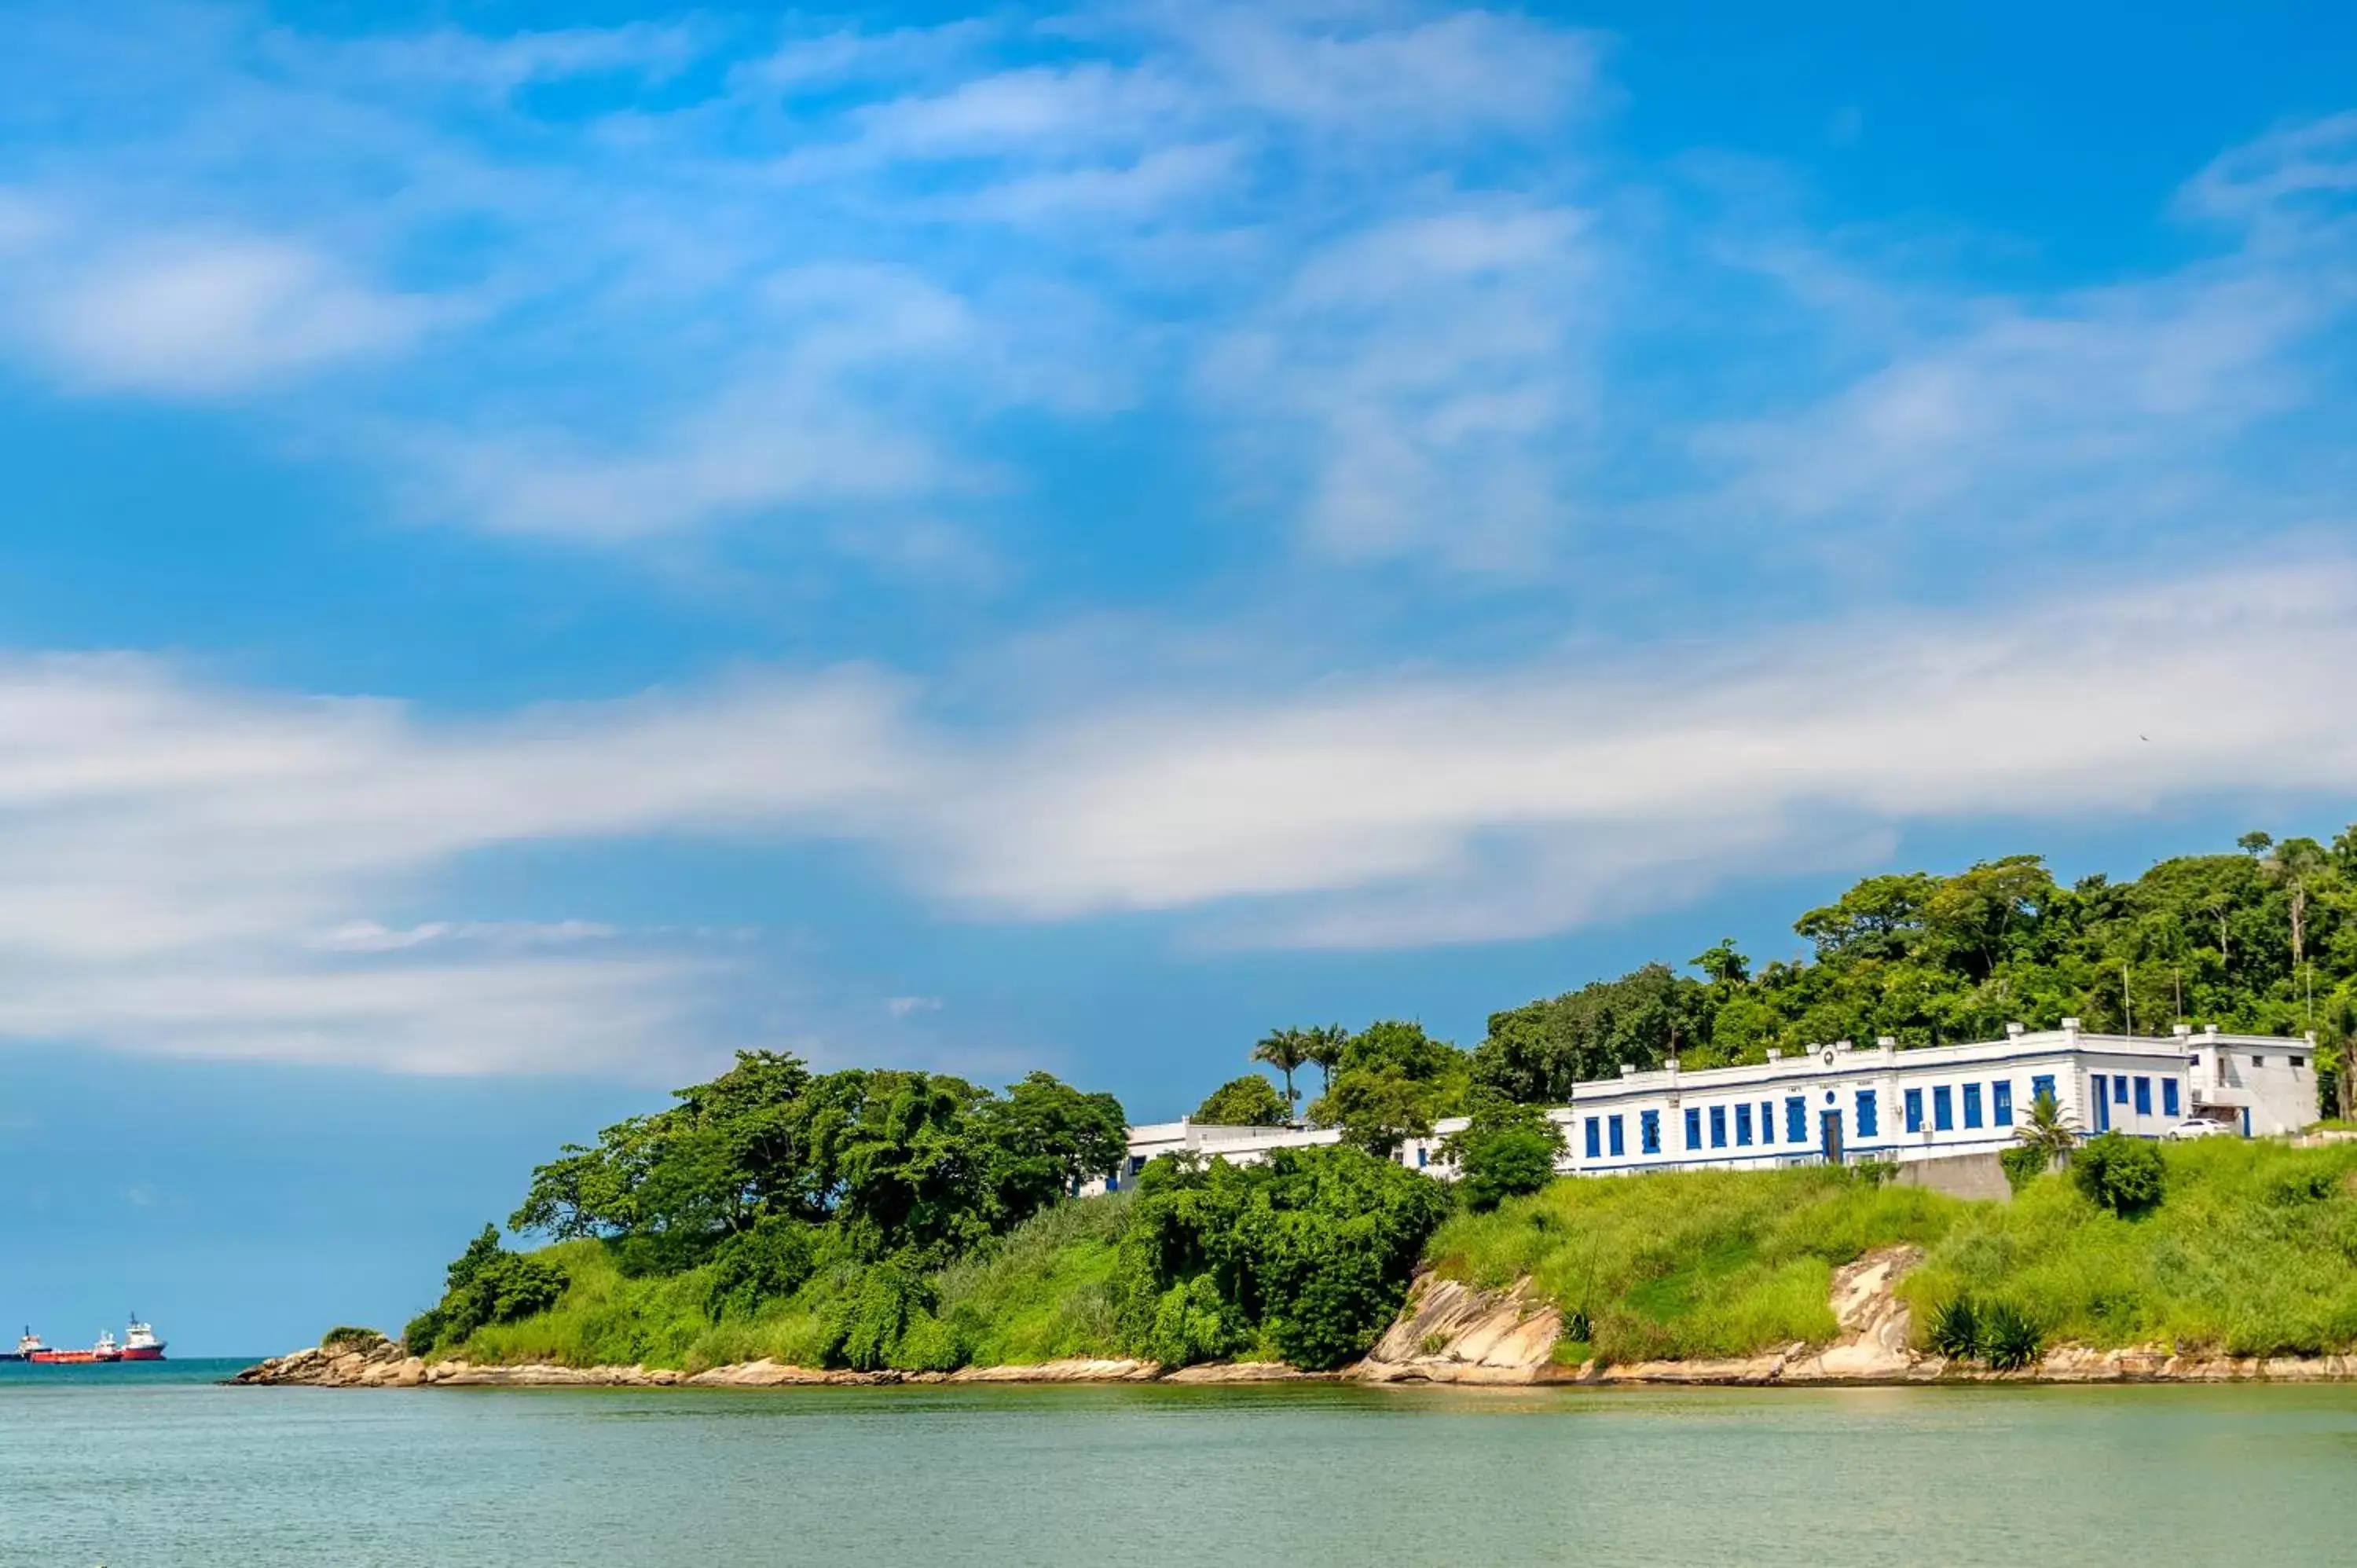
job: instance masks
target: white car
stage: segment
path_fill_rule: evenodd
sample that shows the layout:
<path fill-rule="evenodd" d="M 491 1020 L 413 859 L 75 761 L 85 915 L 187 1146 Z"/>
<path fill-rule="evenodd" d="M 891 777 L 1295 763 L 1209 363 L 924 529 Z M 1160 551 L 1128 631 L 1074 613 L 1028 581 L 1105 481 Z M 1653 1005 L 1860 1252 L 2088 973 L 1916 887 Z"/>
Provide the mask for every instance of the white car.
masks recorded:
<path fill-rule="evenodd" d="M 2233 1134 L 2237 1131 L 2232 1125 L 2216 1120 L 2197 1117 L 2185 1120 L 2168 1129 L 2164 1136 L 2172 1140 L 2190 1140 Z"/>

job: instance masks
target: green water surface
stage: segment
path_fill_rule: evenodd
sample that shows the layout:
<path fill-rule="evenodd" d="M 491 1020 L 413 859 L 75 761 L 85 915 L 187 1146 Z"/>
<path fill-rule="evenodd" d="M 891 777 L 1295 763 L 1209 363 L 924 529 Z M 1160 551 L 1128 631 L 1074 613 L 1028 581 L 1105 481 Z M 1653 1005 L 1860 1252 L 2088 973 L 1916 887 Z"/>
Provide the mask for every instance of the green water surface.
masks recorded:
<path fill-rule="evenodd" d="M 213 1387 L 186 1367 L 0 1375 L 0 1563 L 263 1568 L 266 1565 L 688 1565 L 845 1563 L 1106 1564 L 1201 1563 L 2269 1563 L 2357 1562 L 2357 1388 L 2011 1389 L 1591 1392 L 1362 1389 L 1333 1386 L 899 1389 L 714 1391 L 263 1390 Z"/>

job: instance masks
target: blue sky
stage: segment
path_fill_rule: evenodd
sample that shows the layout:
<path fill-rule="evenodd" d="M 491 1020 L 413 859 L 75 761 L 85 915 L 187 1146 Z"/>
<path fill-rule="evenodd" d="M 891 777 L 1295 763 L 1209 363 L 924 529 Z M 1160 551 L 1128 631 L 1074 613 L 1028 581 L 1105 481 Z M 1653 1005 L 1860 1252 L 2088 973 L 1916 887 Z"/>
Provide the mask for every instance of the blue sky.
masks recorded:
<path fill-rule="evenodd" d="M 1942 21 L 1884 7 L 1683 5 L 1495 10 L 1337 2 L 774 12 L 581 5 L 22 7 L 0 75 L 0 1310 L 75 1341 L 137 1305 L 191 1352 L 279 1349 L 335 1319 L 399 1320 L 473 1225 L 509 1208 L 533 1160 L 751 1045 L 1006 1079 L 1035 1064 L 1120 1093 L 1140 1119 L 1187 1110 L 1271 1024 L 1410 1014 L 1469 1045 L 1489 1011 L 1735 934 L 1757 954 L 1790 951 L 1792 915 L 1865 872 L 2038 848 L 2070 874 L 2352 818 L 2352 333 L 2357 301 L 2357 19 L 2314 7 L 1982 7 Z"/>

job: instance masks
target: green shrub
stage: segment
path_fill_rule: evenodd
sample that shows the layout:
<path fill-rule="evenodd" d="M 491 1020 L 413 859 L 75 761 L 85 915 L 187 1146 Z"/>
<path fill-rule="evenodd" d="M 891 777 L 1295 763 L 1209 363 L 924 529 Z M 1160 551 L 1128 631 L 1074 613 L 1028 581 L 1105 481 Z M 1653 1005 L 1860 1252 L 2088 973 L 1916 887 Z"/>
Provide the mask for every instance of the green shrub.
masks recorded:
<path fill-rule="evenodd" d="M 1265 1164 L 1250 1166 L 1156 1161 L 1139 1184 L 1128 1230 L 1119 1244 L 1117 1330 L 1126 1348 L 1174 1366 L 1264 1346 L 1298 1367 L 1326 1369 L 1358 1357 L 1394 1319 L 1424 1245 L 1453 1201 L 1442 1184 L 1348 1146 L 1274 1151 Z"/>
<path fill-rule="evenodd" d="M 955 1326 L 928 1314 L 910 1317 L 901 1334 L 890 1364 L 902 1370 L 950 1372 L 966 1364 L 969 1349 Z"/>
<path fill-rule="evenodd" d="M 1211 1275 L 1201 1274 L 1186 1283 L 1171 1285 L 1157 1304 L 1151 1333 L 1145 1348 L 1151 1358 L 1166 1367 L 1180 1367 L 1220 1359 L 1233 1353 L 1248 1337 L 1234 1308 L 1223 1302 Z"/>
<path fill-rule="evenodd" d="M 2147 1213 L 2161 1202 L 2165 1182 L 2164 1165 L 2158 1146 L 2150 1141 L 2128 1138 L 2115 1129 L 2088 1141 L 2073 1158 L 2071 1167 L 2075 1183 L 2092 1202 L 2125 1218 Z"/>
<path fill-rule="evenodd" d="M 932 1297 L 923 1280 L 905 1262 L 888 1259 L 864 1271 L 856 1288 L 842 1300 L 834 1315 L 824 1357 L 830 1364 L 866 1371 L 888 1366 L 911 1320 L 931 1308 Z"/>
<path fill-rule="evenodd" d="M 2018 1194 L 2033 1180 L 2051 1170 L 2052 1155 L 2045 1149 L 2026 1144 L 2018 1144 L 2002 1151 L 1999 1155 L 2000 1164 L 2011 1190 Z"/>
<path fill-rule="evenodd" d="M 705 1316 L 716 1322 L 728 1317 L 751 1317 L 765 1302 L 791 1295 L 815 1270 L 814 1228 L 788 1219 L 765 1218 L 751 1230 L 727 1239 L 714 1252 L 705 1300 Z"/>
<path fill-rule="evenodd" d="M 1504 1198 L 1537 1192 L 1555 1177 L 1557 1159 L 1563 1151 L 1563 1127 L 1536 1107 L 1492 1103 L 1477 1110 L 1468 1127 L 1448 1139 L 1443 1153 L 1458 1166 L 1458 1192 L 1475 1213 L 1493 1210 Z"/>
<path fill-rule="evenodd" d="M 516 1322 L 554 1306 L 565 1293 L 568 1276 L 561 1266 L 545 1259 L 517 1254 L 500 1247 L 497 1227 L 488 1224 L 446 1273 L 446 1293 L 437 1305 L 413 1320 L 404 1332 L 404 1342 L 413 1353 L 424 1355 L 441 1343 L 462 1341 L 481 1326 Z"/>
<path fill-rule="evenodd" d="M 328 1329 L 319 1342 L 321 1349 L 331 1351 L 369 1349 L 386 1341 L 386 1336 L 374 1328 L 349 1326 L 339 1326 Z"/>
<path fill-rule="evenodd" d="M 1978 1306 L 1970 1295 L 1957 1295 L 1943 1303 L 1933 1316 L 1929 1331 L 1929 1342 L 1936 1352 L 1951 1360 L 1972 1360 L 1983 1353 L 1984 1329 Z"/>
<path fill-rule="evenodd" d="M 2034 1321 L 2008 1302 L 2000 1301 L 1991 1305 L 1982 1316 L 1979 1336 L 1983 1352 L 1992 1369 L 2015 1371 L 2035 1363 L 2042 1348 L 2042 1335 Z"/>

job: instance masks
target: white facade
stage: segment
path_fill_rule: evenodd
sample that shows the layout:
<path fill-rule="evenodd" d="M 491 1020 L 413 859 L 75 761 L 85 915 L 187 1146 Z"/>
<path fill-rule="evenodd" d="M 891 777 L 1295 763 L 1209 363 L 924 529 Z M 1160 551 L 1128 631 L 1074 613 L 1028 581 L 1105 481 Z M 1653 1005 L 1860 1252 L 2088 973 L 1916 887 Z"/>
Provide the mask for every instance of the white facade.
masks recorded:
<path fill-rule="evenodd" d="M 1150 1159 L 1171 1154 L 1189 1154 L 1241 1165 L 1259 1164 L 1273 1148 L 1329 1145 L 1340 1143 L 1340 1131 L 1296 1126 L 1249 1126 L 1199 1123 L 1184 1117 L 1178 1122 L 1131 1126 L 1128 1134 L 1128 1157 L 1123 1168 L 1082 1186 L 1080 1197 L 1121 1190 L 1129 1185 Z"/>
<path fill-rule="evenodd" d="M 1566 1172 L 1605 1174 L 1659 1168 L 1731 1167 L 1867 1158 L 1913 1160 L 2001 1151 L 2011 1145 L 2038 1093 L 2050 1090 L 2082 1133 L 2154 1136 L 2195 1115 L 2228 1122 L 2246 1136 L 2293 1132 L 2317 1117 L 2312 1041 L 2185 1031 L 2168 1038 L 2088 1034 L 2068 1019 L 2059 1031 L 2011 1032 L 2000 1041 L 1901 1051 L 1889 1039 L 1861 1049 L 1844 1042 L 1758 1065 L 1681 1073 L 1676 1065 L 1577 1088 L 1572 1106 L 1548 1113 L 1566 1128 Z"/>
<path fill-rule="evenodd" d="M 2193 1032 L 2182 1026 L 2169 1038 L 2089 1034 L 2067 1018 L 2060 1030 L 2030 1032 L 2014 1026 L 2003 1040 L 1901 1051 L 1889 1039 L 1861 1049 L 1846 1041 L 1760 1064 L 1682 1072 L 1677 1065 L 1577 1086 L 1572 1105 L 1547 1112 L 1565 1130 L 1565 1174 L 1619 1174 L 1654 1169 L 1735 1167 L 1876 1159 L 1906 1161 L 1999 1152 L 2011 1145 L 2038 1093 L 2050 1090 L 2083 1135 L 2113 1130 L 2150 1138 L 2196 1115 L 2226 1122 L 2246 1137 L 2294 1133 L 2318 1117 L 2313 1040 Z M 1185 1121 L 1132 1128 L 1126 1169 L 1082 1190 L 1118 1189 L 1159 1154 L 1187 1152 L 1239 1163 L 1259 1163 L 1272 1148 L 1337 1144 L 1334 1129 L 1211 1126 Z M 1400 1163 L 1453 1179 L 1440 1146 L 1466 1121 L 1456 1117 L 1402 1146 Z"/>

